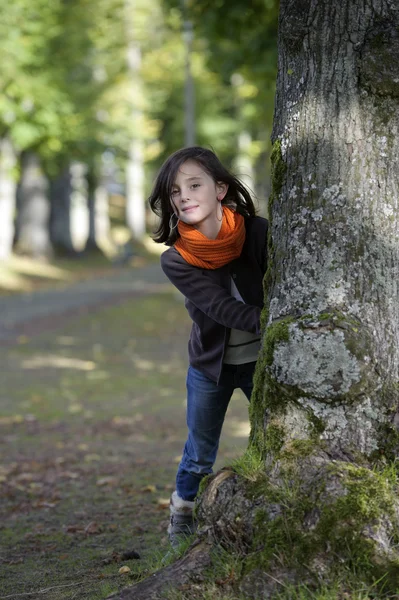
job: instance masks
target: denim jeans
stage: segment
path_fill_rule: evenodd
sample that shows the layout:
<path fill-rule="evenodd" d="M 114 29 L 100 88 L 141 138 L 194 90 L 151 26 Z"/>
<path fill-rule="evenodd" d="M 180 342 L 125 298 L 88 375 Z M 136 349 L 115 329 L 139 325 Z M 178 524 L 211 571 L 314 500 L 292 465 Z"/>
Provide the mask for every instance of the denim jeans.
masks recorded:
<path fill-rule="evenodd" d="M 241 388 L 249 401 L 253 387 L 253 378 L 255 362 L 238 365 L 224 365 L 219 385 L 207 377 L 201 372 L 190 366 L 187 375 L 187 414 L 188 438 L 184 448 L 183 456 L 179 466 L 176 478 L 176 490 L 180 498 L 187 501 L 193 501 L 197 493 L 201 479 L 212 471 L 216 458 L 222 428 L 226 411 L 235 388 Z"/>

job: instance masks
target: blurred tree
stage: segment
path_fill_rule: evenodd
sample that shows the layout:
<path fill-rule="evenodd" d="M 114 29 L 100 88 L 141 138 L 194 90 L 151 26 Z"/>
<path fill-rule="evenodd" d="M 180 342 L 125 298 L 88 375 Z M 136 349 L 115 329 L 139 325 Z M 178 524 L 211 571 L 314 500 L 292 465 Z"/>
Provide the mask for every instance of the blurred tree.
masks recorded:
<path fill-rule="evenodd" d="M 111 144 L 122 154 L 126 153 L 129 125 L 126 95 L 115 102 L 108 92 L 120 88 L 125 68 L 125 43 L 120 34 L 123 21 L 123 0 L 101 0 L 97 2 L 90 0 L 56 0 L 50 4 L 42 0 L 16 0 L 11 4 L 3 2 L 0 29 L 0 47 L 4 59 L 0 68 L 0 80 L 4 93 L 0 101 L 0 135 L 8 135 L 18 153 L 29 150 L 40 155 L 46 172 L 54 179 L 66 170 L 72 159 L 87 162 L 97 177 L 101 152 Z M 29 194 L 24 194 L 20 201 L 29 202 Z M 57 202 L 52 209 L 57 212 Z M 33 214 L 28 209 L 24 215 Z M 126 105 L 121 111 L 121 103 Z"/>
<path fill-rule="evenodd" d="M 195 24 L 195 39 L 201 41 L 203 55 L 206 59 L 208 67 L 217 74 L 221 82 L 228 87 L 234 109 L 234 117 L 237 121 L 237 132 L 235 141 L 230 147 L 236 149 L 238 158 L 235 163 L 238 174 L 246 175 L 251 169 L 256 183 L 256 189 L 260 197 L 266 197 L 269 189 L 269 167 L 270 139 L 274 106 L 274 94 L 277 59 L 277 25 L 279 0 L 256 0 L 250 3 L 243 4 L 240 0 L 212 2 L 208 0 L 198 2 L 187 0 L 184 3 L 187 15 Z M 182 0 L 164 0 L 166 6 L 182 11 L 183 5 Z M 198 41 L 194 47 L 198 48 Z"/>
<path fill-rule="evenodd" d="M 0 24 L 0 47 L 2 58 L 0 69 L 0 84 L 3 93 L 0 97 L 0 138 L 4 140 L 8 148 L 12 145 L 16 159 L 21 150 L 29 148 L 36 149 L 43 136 L 56 136 L 58 120 L 57 113 L 63 104 L 61 95 L 50 84 L 50 74 L 47 67 L 48 57 L 47 47 L 49 40 L 58 32 L 56 15 L 59 4 L 56 0 L 51 7 L 42 0 L 16 0 L 12 3 L 2 2 L 1 11 L 2 16 Z M 3 169 L 1 174 L 2 200 L 3 205 L 2 216 L 2 228 L 12 232 L 14 220 L 16 168 L 12 173 Z M 3 247 L 2 258 L 7 258 L 11 251 L 13 235 L 8 238 L 7 250 Z"/>
<path fill-rule="evenodd" d="M 17 189 L 16 249 L 18 253 L 25 254 L 35 257 L 51 257 L 51 246 L 49 232 L 49 224 L 50 208 L 48 196 L 48 181 L 43 172 L 38 154 L 33 152 L 23 152 L 21 156 L 21 177 Z"/>
<path fill-rule="evenodd" d="M 184 145 L 185 136 L 184 119 L 185 49 L 182 36 L 182 15 L 180 10 L 163 5 L 163 10 L 158 12 L 158 22 L 153 24 L 156 29 L 151 41 L 151 45 L 143 46 L 143 74 L 146 102 L 146 158 L 152 171 L 158 168 L 168 155 Z M 217 72 L 207 64 L 207 40 L 196 38 L 191 58 L 196 98 L 196 143 L 212 147 L 225 162 L 232 162 L 235 156 L 234 142 L 238 132 L 238 126 L 235 116 L 235 99 L 231 91 L 230 83 L 225 83 Z"/>
<path fill-rule="evenodd" d="M 1 217 L 0 222 L 0 260 L 5 260 L 9 258 L 12 248 L 14 233 L 14 221 L 13 223 L 15 208 L 16 193 L 15 174 L 16 158 L 15 151 L 8 137 L 5 136 L 0 139 L 0 213 Z"/>

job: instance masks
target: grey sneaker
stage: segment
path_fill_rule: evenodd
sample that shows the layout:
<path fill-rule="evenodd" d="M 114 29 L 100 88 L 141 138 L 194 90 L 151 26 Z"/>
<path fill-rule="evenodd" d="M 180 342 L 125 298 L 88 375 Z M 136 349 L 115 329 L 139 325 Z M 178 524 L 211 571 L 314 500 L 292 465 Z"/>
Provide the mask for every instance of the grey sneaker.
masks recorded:
<path fill-rule="evenodd" d="M 170 523 L 168 527 L 169 540 L 173 548 L 177 547 L 185 537 L 192 535 L 195 531 L 196 527 L 193 516 L 194 501 L 186 501 L 179 497 L 176 491 L 174 491 L 171 497 L 170 504 Z"/>

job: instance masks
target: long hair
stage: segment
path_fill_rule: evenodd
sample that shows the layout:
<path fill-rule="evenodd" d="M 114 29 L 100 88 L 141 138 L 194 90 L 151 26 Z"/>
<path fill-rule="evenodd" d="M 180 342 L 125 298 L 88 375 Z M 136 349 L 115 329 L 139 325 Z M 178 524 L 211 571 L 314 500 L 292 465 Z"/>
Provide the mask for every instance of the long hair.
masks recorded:
<path fill-rule="evenodd" d="M 154 241 L 171 246 L 178 238 L 179 234 L 176 227 L 172 229 L 170 222 L 175 213 L 171 204 L 171 193 L 178 172 L 182 164 L 189 160 L 194 160 L 211 176 L 215 183 L 222 182 L 228 185 L 228 191 L 221 204 L 233 207 L 236 211 L 245 217 L 255 216 L 256 212 L 252 197 L 244 184 L 224 167 L 216 155 L 212 151 L 202 147 L 195 146 L 181 149 L 177 151 L 168 158 L 162 166 L 155 181 L 154 186 L 148 201 L 153 212 L 160 217 L 160 222 L 153 236 Z"/>

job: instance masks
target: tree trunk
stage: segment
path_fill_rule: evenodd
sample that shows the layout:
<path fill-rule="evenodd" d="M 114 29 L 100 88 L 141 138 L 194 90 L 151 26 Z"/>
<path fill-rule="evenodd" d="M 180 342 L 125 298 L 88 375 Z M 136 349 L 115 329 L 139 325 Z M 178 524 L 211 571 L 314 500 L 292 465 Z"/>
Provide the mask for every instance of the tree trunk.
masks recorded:
<path fill-rule="evenodd" d="M 140 106 L 140 98 L 142 94 L 141 57 L 141 48 L 139 42 L 135 39 L 136 35 L 134 28 L 130 22 L 133 17 L 133 23 L 136 8 L 133 0 L 125 0 L 126 22 L 126 33 L 128 45 L 127 58 L 127 65 L 130 77 L 130 88 L 132 108 L 132 121 L 134 133 L 130 143 L 128 160 L 126 164 L 126 221 L 134 240 L 142 240 L 146 231 L 144 177 L 144 147 L 142 131 L 142 110 Z"/>
<path fill-rule="evenodd" d="M 38 258 L 46 258 L 50 256 L 52 251 L 49 235 L 50 202 L 48 196 L 48 182 L 42 171 L 38 155 L 29 152 L 22 155 L 21 164 L 21 178 L 17 190 L 17 207 L 18 211 L 16 229 L 16 249 L 18 253 Z"/>
<path fill-rule="evenodd" d="M 16 199 L 16 185 L 13 172 L 16 164 L 16 155 L 11 143 L 6 137 L 0 140 L 0 239 L 0 261 L 6 260 L 10 257 L 12 250 L 14 234 L 14 218 Z"/>
<path fill-rule="evenodd" d="M 110 248 L 110 224 L 109 213 L 108 194 L 106 189 L 102 182 L 97 182 L 96 177 L 90 172 L 87 179 L 88 183 L 88 200 L 87 198 L 89 217 L 89 232 L 85 247 L 85 252 L 94 252 L 103 254 L 105 248 Z"/>
<path fill-rule="evenodd" d="M 127 224 L 132 234 L 133 239 L 139 240 L 143 238 L 146 229 L 145 216 L 144 176 L 144 153 L 143 144 L 140 139 L 135 139 L 130 143 L 129 158 L 126 167 L 126 218 Z"/>
<path fill-rule="evenodd" d="M 51 238 L 55 250 L 62 255 L 77 256 L 83 249 L 86 243 L 89 231 L 89 217 L 87 192 L 86 167 L 83 163 L 73 162 L 53 181 L 51 188 L 52 208 L 50 224 Z"/>
<path fill-rule="evenodd" d="M 235 571 L 226 588 L 250 598 L 293 597 L 292 586 L 306 585 L 306 594 L 328 585 L 337 590 L 336 598 L 359 597 L 360 590 L 371 589 L 376 598 L 396 597 L 399 586 L 399 508 L 395 459 L 399 449 L 399 350 L 398 245 L 399 13 L 392 0 L 281 0 L 279 28 L 279 61 L 273 141 L 270 209 L 269 266 L 265 281 L 264 335 L 250 408 L 252 429 L 248 451 L 228 475 L 221 473 L 210 479 L 199 503 L 200 536 L 223 546 L 235 560 Z"/>
<path fill-rule="evenodd" d="M 398 253 L 398 130 L 399 64 L 398 14 L 389 1 L 356 1 L 290 2 L 286 0 L 281 5 L 279 67 L 273 140 L 273 191 L 270 199 L 271 233 L 269 248 L 269 269 L 266 279 L 268 315 L 262 359 L 264 382 L 254 410 L 252 444 L 270 463 L 286 444 L 295 439 L 311 439 L 321 429 L 322 448 L 332 457 L 352 460 L 387 453 L 397 429 L 392 427 L 397 408 L 399 351 Z M 283 431 L 276 448 L 270 447 L 271 436 L 264 432 L 264 416 L 272 428 Z"/>
<path fill-rule="evenodd" d="M 75 255 L 76 253 L 72 240 L 70 215 L 71 209 L 71 192 L 72 192 L 69 166 L 67 166 L 51 184 L 51 207 L 50 230 L 51 240 L 55 250 L 58 254 Z"/>

